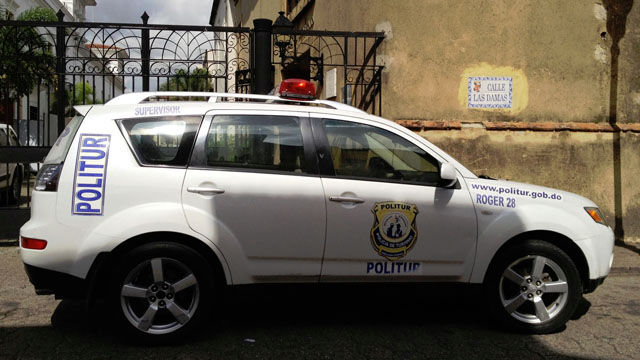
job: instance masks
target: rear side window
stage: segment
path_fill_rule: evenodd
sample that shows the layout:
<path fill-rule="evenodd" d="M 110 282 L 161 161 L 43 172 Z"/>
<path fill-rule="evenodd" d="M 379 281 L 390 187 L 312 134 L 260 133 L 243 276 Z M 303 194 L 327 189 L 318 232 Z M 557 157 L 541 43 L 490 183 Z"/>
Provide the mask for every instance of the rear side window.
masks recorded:
<path fill-rule="evenodd" d="M 217 167 L 229 167 L 301 173 L 305 171 L 305 160 L 303 142 L 299 118 L 287 116 L 247 115 L 220 115 L 213 118 L 206 141 L 206 160 L 208 166 Z"/>
<path fill-rule="evenodd" d="M 130 144 L 139 162 L 144 165 L 182 166 L 186 167 L 196 134 L 202 118 L 195 116 L 183 116 L 178 117 L 139 118 L 120 120 L 120 126 L 128 138 Z"/>
<path fill-rule="evenodd" d="M 12 146 L 18 146 L 20 145 L 16 134 L 13 130 L 14 129 L 9 128 L 9 144 Z"/>
<path fill-rule="evenodd" d="M 59 164 L 64 161 L 74 137 L 85 116 L 77 115 L 70 121 L 58 138 L 47 155 L 44 161 L 44 164 Z"/>

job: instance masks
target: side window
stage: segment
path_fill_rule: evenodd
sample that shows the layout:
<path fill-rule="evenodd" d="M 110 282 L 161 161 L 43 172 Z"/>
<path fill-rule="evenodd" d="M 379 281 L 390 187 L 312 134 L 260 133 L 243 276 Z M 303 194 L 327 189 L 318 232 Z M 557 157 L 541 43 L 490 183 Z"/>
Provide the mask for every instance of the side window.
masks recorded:
<path fill-rule="evenodd" d="M 324 119 L 323 124 L 330 149 L 336 176 L 387 180 L 401 182 L 420 183 L 428 185 L 437 185 L 439 181 L 439 162 L 412 143 L 397 135 L 373 126 L 344 121 Z"/>
<path fill-rule="evenodd" d="M 182 117 L 140 118 L 120 120 L 120 124 L 125 133 L 129 137 L 130 143 L 138 159 L 143 165 L 153 165 L 186 166 L 188 161 L 195 137 L 197 131 L 202 118 L 193 116 L 189 117 L 184 116 Z"/>
<path fill-rule="evenodd" d="M 0 129 L 0 146 L 8 146 L 8 138 L 7 134 L 4 129 Z"/>
<path fill-rule="evenodd" d="M 218 115 L 213 118 L 206 140 L 206 160 L 207 166 L 218 167 L 229 167 L 302 173 L 305 171 L 305 162 L 303 142 L 299 117 L 258 115 L 254 116 L 244 115 Z"/>
<path fill-rule="evenodd" d="M 18 146 L 20 145 L 16 134 L 13 130 L 10 130 L 9 133 L 10 135 L 9 142 L 11 146 Z"/>

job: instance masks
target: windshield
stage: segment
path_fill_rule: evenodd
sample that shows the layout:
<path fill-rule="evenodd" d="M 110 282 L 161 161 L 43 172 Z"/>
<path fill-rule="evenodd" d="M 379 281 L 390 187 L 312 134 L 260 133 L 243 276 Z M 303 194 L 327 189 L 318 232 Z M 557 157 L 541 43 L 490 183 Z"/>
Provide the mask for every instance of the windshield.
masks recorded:
<path fill-rule="evenodd" d="M 81 123 L 85 116 L 77 115 L 71 120 L 60 135 L 55 143 L 52 147 L 45 159 L 43 164 L 59 164 L 63 162 L 66 156 L 77 131 Z"/>

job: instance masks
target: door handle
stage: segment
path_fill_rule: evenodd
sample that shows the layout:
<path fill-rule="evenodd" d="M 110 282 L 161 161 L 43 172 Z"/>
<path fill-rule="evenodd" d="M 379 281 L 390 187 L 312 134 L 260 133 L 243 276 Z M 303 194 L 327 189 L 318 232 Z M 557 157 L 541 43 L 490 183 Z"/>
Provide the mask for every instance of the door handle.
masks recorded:
<path fill-rule="evenodd" d="M 329 196 L 329 200 L 332 201 L 337 202 L 348 203 L 352 203 L 356 204 L 363 203 L 366 201 L 364 200 L 359 198 L 351 197 L 333 196 Z"/>
<path fill-rule="evenodd" d="M 202 195 L 209 195 L 222 194 L 226 191 L 223 189 L 207 187 L 200 187 L 196 186 L 194 187 L 188 187 L 187 190 L 188 192 L 201 194 Z"/>

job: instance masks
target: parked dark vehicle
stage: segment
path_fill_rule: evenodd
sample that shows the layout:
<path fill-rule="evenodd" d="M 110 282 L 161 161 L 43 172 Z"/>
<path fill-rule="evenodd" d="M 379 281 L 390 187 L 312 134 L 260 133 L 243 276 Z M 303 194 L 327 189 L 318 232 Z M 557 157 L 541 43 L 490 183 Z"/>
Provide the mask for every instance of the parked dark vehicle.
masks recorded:
<path fill-rule="evenodd" d="M 21 185 L 24 174 L 24 168 L 23 164 L 11 163 L 2 163 L 0 166 L 0 206 L 13 205 L 19 204 L 21 192 Z M 4 124 L 0 124 L 0 147 L 9 146 L 19 146 L 18 138 L 15 131 L 11 126 Z"/>

